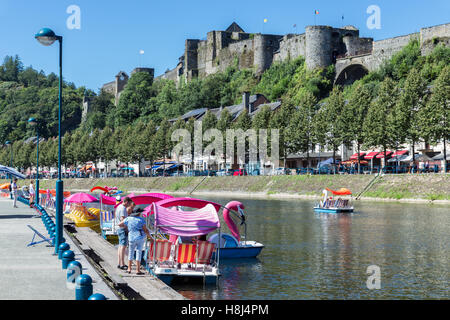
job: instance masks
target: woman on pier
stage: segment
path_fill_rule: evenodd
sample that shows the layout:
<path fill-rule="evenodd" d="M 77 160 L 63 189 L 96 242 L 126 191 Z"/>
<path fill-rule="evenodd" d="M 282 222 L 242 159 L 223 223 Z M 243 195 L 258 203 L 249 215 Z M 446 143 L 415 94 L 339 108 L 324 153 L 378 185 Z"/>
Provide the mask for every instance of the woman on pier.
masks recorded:
<path fill-rule="evenodd" d="M 121 227 L 126 226 L 128 229 L 128 243 L 129 247 L 128 258 L 128 267 L 127 272 L 131 274 L 131 267 L 134 253 L 136 252 L 135 260 L 137 267 L 136 274 L 139 275 L 145 274 L 140 270 L 141 264 L 142 252 L 146 239 L 147 234 L 150 238 L 150 233 L 146 226 L 146 221 L 140 215 L 143 210 L 139 209 L 132 213 L 132 207 L 128 207 L 128 217 L 123 220 L 119 225 Z"/>

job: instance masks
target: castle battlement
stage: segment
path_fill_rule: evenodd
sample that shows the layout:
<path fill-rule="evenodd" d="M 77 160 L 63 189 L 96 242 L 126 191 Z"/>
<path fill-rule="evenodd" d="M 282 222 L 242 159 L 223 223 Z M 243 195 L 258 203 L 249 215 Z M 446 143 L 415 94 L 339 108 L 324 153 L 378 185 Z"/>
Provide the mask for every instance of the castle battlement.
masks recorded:
<path fill-rule="evenodd" d="M 186 39 L 185 44 L 185 49 L 175 68 L 169 69 L 163 74 L 155 78 L 173 80 L 178 84 L 182 81 L 188 81 L 196 77 L 204 77 L 222 71 L 237 62 L 240 69 L 253 68 L 257 74 L 261 74 L 275 62 L 304 56 L 308 69 L 324 68 L 334 64 L 336 68 L 336 77 L 335 82 L 342 85 L 349 84 L 365 75 L 370 71 L 375 70 L 385 61 L 408 44 L 411 39 L 419 39 L 423 54 L 427 54 L 438 44 L 450 45 L 450 23 L 423 28 L 419 32 L 401 36 L 375 41 L 369 37 L 360 37 L 360 31 L 354 26 L 346 26 L 338 28 L 322 25 L 306 26 L 304 34 L 295 34 L 277 35 L 245 32 L 237 23 L 233 22 L 225 31 L 211 31 L 207 33 L 206 39 Z M 105 89 L 114 91 L 117 100 L 123 83 L 117 80 L 117 75 L 115 82 L 103 85 Z"/>

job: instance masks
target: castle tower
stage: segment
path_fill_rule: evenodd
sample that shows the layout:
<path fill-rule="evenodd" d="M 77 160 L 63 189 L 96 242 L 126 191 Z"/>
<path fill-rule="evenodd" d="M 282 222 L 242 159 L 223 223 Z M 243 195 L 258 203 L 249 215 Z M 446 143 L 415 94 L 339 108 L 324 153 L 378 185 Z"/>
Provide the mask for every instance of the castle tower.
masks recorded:
<path fill-rule="evenodd" d="M 194 39 L 187 39 L 185 43 L 185 47 L 184 64 L 186 74 L 185 75 L 187 81 L 189 81 L 193 78 L 198 76 L 198 47 L 200 40 Z"/>
<path fill-rule="evenodd" d="M 84 96 L 83 95 L 82 108 L 82 119 L 81 121 L 82 123 L 86 121 L 87 115 L 90 111 L 91 103 L 90 97 Z"/>
<path fill-rule="evenodd" d="M 274 54 L 279 48 L 279 42 L 282 37 L 280 36 L 273 35 L 255 34 L 254 39 L 254 65 L 256 68 L 256 73 L 260 74 L 270 67 L 272 63 Z"/>
<path fill-rule="evenodd" d="M 333 60 L 333 51 L 332 38 L 333 28 L 329 26 L 307 26 L 305 30 L 306 40 L 306 48 L 305 52 L 306 56 L 305 58 L 308 69 L 312 69 L 320 67 L 323 68 L 328 66 L 332 64 Z"/>
<path fill-rule="evenodd" d="M 114 91 L 115 99 L 115 103 L 116 107 L 119 101 L 121 91 L 123 90 L 128 81 L 128 76 L 125 72 L 121 71 L 115 76 L 115 87 Z"/>
<path fill-rule="evenodd" d="M 154 77 L 154 68 L 138 67 L 134 68 L 130 75 L 132 76 L 134 73 L 141 72 L 145 72 L 149 74 L 153 79 Z"/>

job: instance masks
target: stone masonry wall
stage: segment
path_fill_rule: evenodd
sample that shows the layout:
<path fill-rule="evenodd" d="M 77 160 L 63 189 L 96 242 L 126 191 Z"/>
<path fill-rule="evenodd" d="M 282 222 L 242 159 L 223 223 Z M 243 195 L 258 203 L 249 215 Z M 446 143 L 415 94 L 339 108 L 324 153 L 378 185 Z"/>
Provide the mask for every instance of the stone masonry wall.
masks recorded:
<path fill-rule="evenodd" d="M 274 60 L 279 62 L 284 61 L 288 59 L 294 59 L 300 56 L 305 56 L 306 48 L 306 38 L 305 34 L 289 34 L 284 36 L 280 43 L 280 48 L 278 52 L 274 56 Z"/>

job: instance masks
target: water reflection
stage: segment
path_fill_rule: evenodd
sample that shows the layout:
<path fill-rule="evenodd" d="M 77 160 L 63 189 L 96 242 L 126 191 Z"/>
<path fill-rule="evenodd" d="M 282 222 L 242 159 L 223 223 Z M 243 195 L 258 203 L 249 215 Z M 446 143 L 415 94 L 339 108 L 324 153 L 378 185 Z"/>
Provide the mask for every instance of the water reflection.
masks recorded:
<path fill-rule="evenodd" d="M 295 200 L 284 201 L 247 199 L 242 201 L 246 206 L 248 225 L 248 239 L 262 242 L 265 246 L 258 260 L 240 261 L 230 261 L 221 265 L 222 276 L 219 287 L 185 287 L 176 289 L 185 296 L 192 299 L 402 299 L 449 298 L 449 271 L 450 252 L 448 244 L 450 227 L 447 207 L 391 203 L 357 203 L 357 212 L 341 214 L 314 213 L 312 209 L 314 202 Z M 371 265 L 378 265 L 381 269 L 381 290 L 370 290 L 366 288 L 367 268 Z M 230 199 L 208 197 L 209 200 L 224 204 Z"/>
<path fill-rule="evenodd" d="M 417 204 L 356 202 L 354 213 L 339 214 L 313 213 L 314 201 L 294 200 L 267 200 L 243 199 L 248 222 L 247 239 L 263 243 L 265 247 L 257 259 L 237 260 L 222 260 L 219 286 L 181 285 L 173 287 L 189 299 L 376 299 L 448 299 L 450 295 L 450 227 L 449 206 Z M 372 264 L 381 268 L 381 290 L 370 290 L 366 288 L 367 268 Z M 201 197 L 225 205 L 231 198 Z M 228 232 L 225 226 L 222 232 Z"/>

